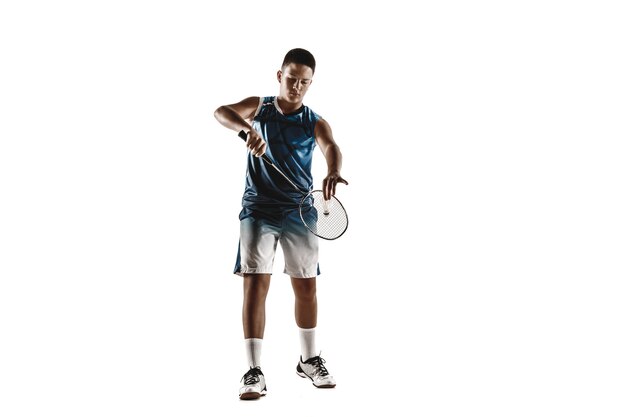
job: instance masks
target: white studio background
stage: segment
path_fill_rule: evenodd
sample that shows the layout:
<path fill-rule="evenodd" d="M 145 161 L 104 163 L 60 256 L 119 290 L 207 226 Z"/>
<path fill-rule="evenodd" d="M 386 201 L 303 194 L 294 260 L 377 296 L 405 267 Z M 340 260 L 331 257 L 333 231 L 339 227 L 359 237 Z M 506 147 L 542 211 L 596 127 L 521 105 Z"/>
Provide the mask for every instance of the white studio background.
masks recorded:
<path fill-rule="evenodd" d="M 331 415 L 350 414 L 525 416 L 623 416 L 626 367 L 624 264 L 626 225 L 624 214 L 626 74 L 624 13 L 610 1 L 442 2 L 415 3 L 265 2 L 67 2 L 5 1 L 0 12 L 0 416 L 72 416 Z M 263 360 L 269 395 L 258 402 L 238 402 L 237 392 L 245 364 L 240 321 L 242 281 L 231 274 L 238 240 L 238 215 L 245 171 L 245 151 L 240 140 L 213 120 L 213 109 L 251 95 L 274 95 L 278 90 L 275 74 L 287 49 L 305 47 L 315 54 L 319 68 L 305 102 L 329 121 L 345 156 L 343 174 L 351 184 L 338 190 L 352 221 L 345 237 L 321 245 L 318 344 L 338 382 L 336 390 L 317 390 L 295 375 L 298 346 L 291 289 L 278 254 L 269 298 Z M 320 152 L 314 169 L 318 186 L 324 173 Z"/>

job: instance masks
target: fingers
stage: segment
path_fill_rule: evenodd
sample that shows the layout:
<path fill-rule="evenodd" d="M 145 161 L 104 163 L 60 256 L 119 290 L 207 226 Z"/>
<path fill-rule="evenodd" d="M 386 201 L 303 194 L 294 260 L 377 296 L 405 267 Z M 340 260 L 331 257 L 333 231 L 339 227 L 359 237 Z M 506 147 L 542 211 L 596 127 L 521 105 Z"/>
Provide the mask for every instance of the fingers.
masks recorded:
<path fill-rule="evenodd" d="M 256 157 L 259 157 L 265 154 L 266 148 L 266 143 L 259 134 L 251 130 L 248 135 L 246 142 L 246 146 L 250 149 L 251 153 Z"/>
<path fill-rule="evenodd" d="M 326 178 L 323 180 L 323 184 L 322 188 L 325 200 L 329 200 L 332 195 L 332 189 L 331 180 L 330 182 L 328 178 Z"/>
<path fill-rule="evenodd" d="M 324 195 L 324 199 L 328 200 L 335 195 L 336 191 L 336 186 L 338 182 L 348 185 L 348 182 L 344 179 L 342 177 L 338 176 L 329 175 L 323 180 L 323 184 L 322 188 Z"/>

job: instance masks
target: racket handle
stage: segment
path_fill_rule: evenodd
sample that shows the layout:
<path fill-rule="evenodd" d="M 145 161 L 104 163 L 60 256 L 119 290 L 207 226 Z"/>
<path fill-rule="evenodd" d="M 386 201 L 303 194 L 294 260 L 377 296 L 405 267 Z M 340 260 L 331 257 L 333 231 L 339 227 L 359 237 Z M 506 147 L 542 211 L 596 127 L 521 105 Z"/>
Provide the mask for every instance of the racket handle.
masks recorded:
<path fill-rule="evenodd" d="M 241 130 L 238 134 L 238 135 L 245 143 L 247 140 L 247 133 L 243 130 Z M 271 159 L 269 159 L 266 155 L 262 155 L 261 157 L 264 161 L 270 165 L 274 166 L 274 164 Z"/>
<path fill-rule="evenodd" d="M 264 154 L 264 155 L 261 156 L 262 160 L 264 161 L 275 169 L 281 176 L 287 180 L 292 187 L 304 195 L 308 193 L 303 191 L 280 170 L 269 157 Z M 246 142 L 247 140 L 247 133 L 243 130 L 241 130 L 238 134 L 239 137 Z"/>

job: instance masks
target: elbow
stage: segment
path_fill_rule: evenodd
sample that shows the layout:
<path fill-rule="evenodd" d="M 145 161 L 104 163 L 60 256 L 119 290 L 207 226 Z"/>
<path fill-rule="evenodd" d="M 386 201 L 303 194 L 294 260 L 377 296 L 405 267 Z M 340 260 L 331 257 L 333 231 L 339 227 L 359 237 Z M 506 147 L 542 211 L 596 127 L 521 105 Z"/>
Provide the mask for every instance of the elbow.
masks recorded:
<path fill-rule="evenodd" d="M 341 151 L 338 145 L 337 144 L 333 144 L 329 147 L 329 151 L 331 152 L 338 157 L 341 157 L 342 155 Z"/>
<path fill-rule="evenodd" d="M 213 114 L 215 118 L 219 121 L 221 119 L 222 111 L 223 113 L 224 106 L 220 106 L 215 110 Z"/>

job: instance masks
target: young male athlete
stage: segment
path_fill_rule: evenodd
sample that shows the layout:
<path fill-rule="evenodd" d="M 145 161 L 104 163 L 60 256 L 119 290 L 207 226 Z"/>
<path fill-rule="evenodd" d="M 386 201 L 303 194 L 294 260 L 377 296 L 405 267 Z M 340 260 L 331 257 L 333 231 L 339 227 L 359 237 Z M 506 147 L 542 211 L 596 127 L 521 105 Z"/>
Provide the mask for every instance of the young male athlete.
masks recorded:
<path fill-rule="evenodd" d="M 309 378 L 317 388 L 335 388 L 335 381 L 324 365 L 325 361 L 316 351 L 315 334 L 317 319 L 316 277 L 318 273 L 318 238 L 308 231 L 300 220 L 298 208 L 302 195 L 261 159 L 261 155 L 267 154 L 281 170 L 302 190 L 313 190 L 313 182 L 311 170 L 314 147 L 318 145 L 326 159 L 328 172 L 322 183 L 326 199 L 335 194 L 337 182 L 348 184 L 341 176 L 342 155 L 327 122 L 301 102 L 311 84 L 315 70 L 315 59 L 309 51 L 297 48 L 288 52 L 278 73 L 279 95 L 274 97 L 249 97 L 237 103 L 219 107 L 215 112 L 216 119 L 227 128 L 246 134 L 246 144 L 249 150 L 246 183 L 240 216 L 240 244 L 234 273 L 243 276 L 244 291 L 242 321 L 249 369 L 242 378 L 243 384 L 239 392 L 240 399 L 255 399 L 266 394 L 265 378 L 261 370 L 261 352 L 265 323 L 265 301 L 268 292 L 277 242 L 281 244 L 285 261 L 284 272 L 290 276 L 295 296 L 295 317 L 301 340 L 301 354 L 297 369 L 298 376 Z"/>

